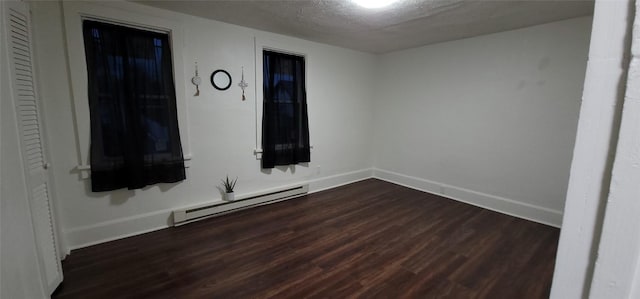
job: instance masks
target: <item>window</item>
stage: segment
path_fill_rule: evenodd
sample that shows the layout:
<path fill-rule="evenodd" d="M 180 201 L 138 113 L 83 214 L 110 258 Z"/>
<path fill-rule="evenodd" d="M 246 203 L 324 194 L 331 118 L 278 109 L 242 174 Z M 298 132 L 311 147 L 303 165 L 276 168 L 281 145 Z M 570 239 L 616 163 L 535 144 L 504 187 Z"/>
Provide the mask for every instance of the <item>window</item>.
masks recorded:
<path fill-rule="evenodd" d="M 277 165 L 287 165 L 310 161 L 309 130 L 308 125 L 305 80 L 305 57 L 263 50 L 263 97 L 262 146 L 262 168 L 272 168 Z"/>
<path fill-rule="evenodd" d="M 83 32 L 87 65 L 88 87 L 91 134 L 90 155 L 92 190 L 96 192 L 123 188 L 134 189 L 157 183 L 172 183 L 185 179 L 184 163 L 178 127 L 176 100 L 169 40 L 168 34 L 149 31 L 95 21 L 85 20 L 83 24 Z"/>

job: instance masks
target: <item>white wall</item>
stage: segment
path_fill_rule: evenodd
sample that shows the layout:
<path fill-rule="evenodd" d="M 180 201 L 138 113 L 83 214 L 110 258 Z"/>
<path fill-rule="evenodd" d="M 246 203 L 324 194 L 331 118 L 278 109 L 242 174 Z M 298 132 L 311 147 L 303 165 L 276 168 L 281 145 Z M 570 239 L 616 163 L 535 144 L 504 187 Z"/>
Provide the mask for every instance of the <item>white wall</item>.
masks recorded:
<path fill-rule="evenodd" d="M 185 70 L 175 70 L 187 84 L 186 96 L 191 154 L 193 158 L 187 172 L 187 180 L 179 184 L 151 186 L 143 190 L 94 193 L 89 192 L 89 180 L 81 180 L 75 169 L 79 163 L 74 118 L 61 7 L 57 2 L 33 2 L 32 6 L 40 74 L 40 88 L 50 136 L 51 163 L 56 185 L 56 199 L 60 208 L 60 220 L 68 245 L 72 248 L 121 236 L 164 227 L 169 223 L 170 211 L 176 208 L 221 199 L 217 187 L 224 175 L 238 176 L 237 193 L 241 194 L 304 181 L 311 181 L 311 189 L 315 190 L 371 176 L 371 104 L 375 56 L 372 55 L 161 10 L 132 3 L 113 3 L 107 4 L 131 12 L 175 20 L 182 24 L 185 39 L 184 56 Z M 308 56 L 308 101 L 311 142 L 314 146 L 310 165 L 285 170 L 275 169 L 269 174 L 260 170 L 260 161 L 252 154 L 256 144 L 254 92 L 254 37 L 303 50 Z M 229 70 L 234 82 L 230 89 L 223 92 L 214 90 L 207 79 L 214 69 Z M 203 83 L 200 97 L 192 97 L 196 89 L 189 83 L 197 60 Z M 241 91 L 237 86 L 242 65 L 245 71 L 245 80 L 251 85 L 247 90 L 247 101 L 241 102 Z"/>
<path fill-rule="evenodd" d="M 638 243 L 638 215 L 640 208 L 638 204 L 637 146 L 638 138 L 637 84 L 638 74 L 630 72 L 629 82 L 625 84 L 629 57 L 631 26 L 633 18 L 633 0 L 599 1 L 595 5 L 593 28 L 581 110 L 568 190 L 551 294 L 551 298 L 565 299 L 582 298 L 638 298 L 630 294 L 633 283 L 633 268 L 637 267 Z M 625 86 L 633 87 L 630 100 L 624 104 L 624 130 L 620 128 Z M 606 211 L 607 221 L 602 229 Z M 594 277 L 594 269 L 599 270 L 598 274 Z"/>
<path fill-rule="evenodd" d="M 598 253 L 590 295 L 591 298 L 640 298 L 640 224 L 640 177 L 640 2 L 635 2 L 635 13 L 627 19 L 630 24 L 633 19 L 631 54 L 631 61 L 628 67 L 625 93 L 617 147 L 615 157 L 609 194 Z"/>
<path fill-rule="evenodd" d="M 380 57 L 374 111 L 374 163 L 376 176 L 492 209 L 556 226 L 560 225 L 575 135 L 587 56 L 591 17 L 584 17 L 511 31 L 438 44 L 391 53 Z"/>
<path fill-rule="evenodd" d="M 4 15 L 5 4 L 0 2 L 0 13 L 2 17 L 0 27 L 0 84 L 0 174 L 1 182 L 0 199 L 0 298 L 45 298 L 44 287 L 38 266 L 38 259 L 34 233 L 29 210 L 29 203 L 20 152 L 19 138 L 14 105 L 11 95 L 8 58 L 5 46 L 4 25 L 5 20 Z"/>

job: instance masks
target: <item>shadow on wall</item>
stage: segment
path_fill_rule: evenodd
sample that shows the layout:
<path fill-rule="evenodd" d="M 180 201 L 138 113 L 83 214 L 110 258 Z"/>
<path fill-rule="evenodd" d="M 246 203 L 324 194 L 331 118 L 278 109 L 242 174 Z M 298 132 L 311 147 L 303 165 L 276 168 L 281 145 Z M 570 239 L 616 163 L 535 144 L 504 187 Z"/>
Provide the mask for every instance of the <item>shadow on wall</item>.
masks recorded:
<path fill-rule="evenodd" d="M 111 191 L 103 192 L 93 192 L 91 188 L 91 182 L 90 178 L 84 180 L 85 195 L 89 198 L 99 199 L 108 198 L 111 206 L 117 206 L 125 204 L 131 198 L 135 197 L 136 190 L 120 189 Z M 148 190 L 152 188 L 158 188 L 161 193 L 165 193 L 182 182 L 176 183 L 163 183 L 147 186 L 139 190 L 144 191 Z"/>
<path fill-rule="evenodd" d="M 296 166 L 300 166 L 302 167 L 309 168 L 309 162 L 304 162 L 306 163 L 302 163 L 293 165 L 279 166 L 275 166 L 275 168 L 271 169 L 267 169 L 261 168 L 261 172 L 264 174 L 270 174 L 274 171 L 272 170 L 275 169 L 285 173 L 286 173 L 288 169 L 291 173 L 291 174 L 295 174 L 296 172 Z"/>

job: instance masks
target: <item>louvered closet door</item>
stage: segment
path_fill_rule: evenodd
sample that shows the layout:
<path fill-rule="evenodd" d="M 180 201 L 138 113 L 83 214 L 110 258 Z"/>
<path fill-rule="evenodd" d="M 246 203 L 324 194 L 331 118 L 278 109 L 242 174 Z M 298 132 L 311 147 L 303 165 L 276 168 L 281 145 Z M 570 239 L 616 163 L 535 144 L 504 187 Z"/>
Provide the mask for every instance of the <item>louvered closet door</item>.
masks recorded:
<path fill-rule="evenodd" d="M 62 280 L 62 271 L 56 244 L 55 225 L 54 215 L 51 203 L 51 196 L 47 173 L 48 166 L 45 159 L 43 147 L 42 124 L 39 116 L 38 99 L 35 87 L 33 53 L 29 12 L 25 3 L 14 1 L 5 2 L 7 43 L 9 49 L 11 72 L 13 86 L 12 92 L 17 114 L 21 136 L 21 146 L 30 199 L 30 204 L 35 236 L 39 252 L 41 269 L 50 293 L 52 292 Z"/>

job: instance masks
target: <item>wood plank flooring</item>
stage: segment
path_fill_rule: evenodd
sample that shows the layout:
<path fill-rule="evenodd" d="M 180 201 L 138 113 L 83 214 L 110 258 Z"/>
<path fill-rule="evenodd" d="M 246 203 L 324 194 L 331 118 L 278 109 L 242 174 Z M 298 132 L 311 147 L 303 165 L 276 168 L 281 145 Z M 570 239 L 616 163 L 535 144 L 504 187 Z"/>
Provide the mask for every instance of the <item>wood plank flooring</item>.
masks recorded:
<path fill-rule="evenodd" d="M 65 279 L 52 298 L 385 298 L 548 298 L 559 234 L 558 229 L 501 214 L 374 179 L 371 179 L 279 203 L 247 210 L 190 224 L 76 250 L 63 263 Z"/>

